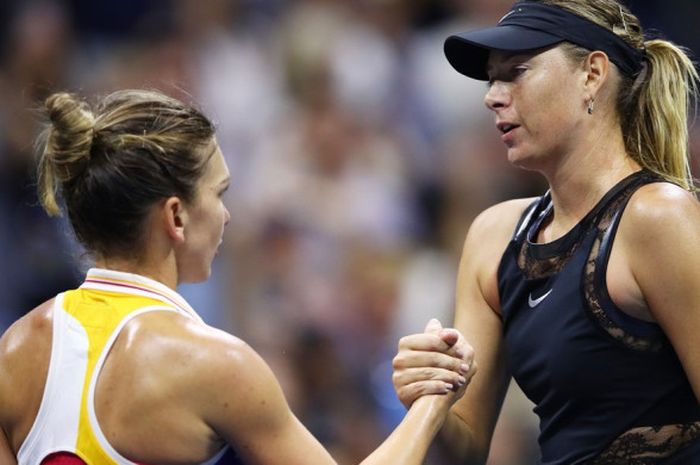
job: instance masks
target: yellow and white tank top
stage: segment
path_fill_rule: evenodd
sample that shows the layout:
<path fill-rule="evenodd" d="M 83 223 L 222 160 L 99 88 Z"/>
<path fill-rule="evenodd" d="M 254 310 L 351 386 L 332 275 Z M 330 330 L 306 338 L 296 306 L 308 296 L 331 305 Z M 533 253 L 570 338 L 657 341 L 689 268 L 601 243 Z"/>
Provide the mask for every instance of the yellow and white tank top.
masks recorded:
<path fill-rule="evenodd" d="M 154 311 L 170 311 L 185 315 L 204 324 L 201 318 L 179 294 L 161 283 L 139 275 L 94 268 L 88 271 L 85 281 L 78 289 L 65 292 L 56 297 L 53 310 L 53 338 L 50 362 L 42 401 L 35 421 L 18 453 L 18 465 L 38 465 L 49 455 L 59 452 L 75 454 L 88 465 L 137 465 L 118 453 L 108 442 L 97 421 L 94 402 L 95 386 L 106 357 L 120 332 L 133 317 Z M 215 463 L 225 450 L 206 463 Z"/>

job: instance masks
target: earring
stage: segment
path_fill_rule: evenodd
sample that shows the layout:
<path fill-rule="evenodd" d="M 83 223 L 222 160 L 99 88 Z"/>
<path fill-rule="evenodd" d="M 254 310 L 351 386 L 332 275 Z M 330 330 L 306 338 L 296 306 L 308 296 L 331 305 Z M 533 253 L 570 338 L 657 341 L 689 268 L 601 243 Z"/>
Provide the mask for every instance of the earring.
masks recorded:
<path fill-rule="evenodd" d="M 587 112 L 590 115 L 592 115 L 594 111 L 594 99 L 592 98 L 588 101 Z"/>

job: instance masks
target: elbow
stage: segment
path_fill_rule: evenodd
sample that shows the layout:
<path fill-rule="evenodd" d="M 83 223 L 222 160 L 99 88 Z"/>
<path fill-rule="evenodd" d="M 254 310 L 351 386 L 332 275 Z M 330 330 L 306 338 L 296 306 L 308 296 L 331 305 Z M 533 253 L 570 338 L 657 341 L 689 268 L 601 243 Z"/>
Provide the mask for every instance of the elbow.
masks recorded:
<path fill-rule="evenodd" d="M 489 453 L 490 438 L 480 438 L 469 424 L 457 415 L 453 411 L 449 418 L 448 424 L 444 429 L 438 440 L 438 446 L 447 457 L 450 463 L 462 465 L 485 465 L 487 461 Z"/>

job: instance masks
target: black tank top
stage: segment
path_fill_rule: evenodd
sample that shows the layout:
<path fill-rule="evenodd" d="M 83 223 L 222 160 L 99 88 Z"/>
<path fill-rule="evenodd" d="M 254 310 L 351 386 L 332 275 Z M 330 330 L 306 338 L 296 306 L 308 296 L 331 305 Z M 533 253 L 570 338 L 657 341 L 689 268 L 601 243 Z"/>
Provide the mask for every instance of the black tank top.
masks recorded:
<path fill-rule="evenodd" d="M 630 316 L 615 306 L 607 292 L 606 269 L 616 231 L 623 211 L 631 195 L 642 185 L 663 180 L 645 171 L 640 171 L 621 181 L 566 235 L 550 243 L 536 244 L 535 239 L 542 224 L 552 213 L 551 198 L 547 193 L 525 211 L 505 252 L 498 270 L 498 283 L 504 329 L 505 346 L 512 375 L 526 395 L 536 404 L 535 411 L 540 419 L 540 445 L 543 465 L 602 464 L 655 464 L 675 462 L 682 453 L 686 464 L 700 463 L 700 408 L 678 358 L 659 326 Z"/>

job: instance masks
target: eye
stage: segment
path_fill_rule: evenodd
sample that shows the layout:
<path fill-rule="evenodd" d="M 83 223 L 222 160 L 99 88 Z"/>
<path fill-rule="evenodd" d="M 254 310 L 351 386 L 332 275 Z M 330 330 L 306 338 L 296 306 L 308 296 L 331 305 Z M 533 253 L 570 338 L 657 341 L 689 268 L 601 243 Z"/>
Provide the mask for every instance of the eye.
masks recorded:
<path fill-rule="evenodd" d="M 515 66 L 512 70 L 512 75 L 515 79 L 525 73 L 528 69 L 526 66 L 522 65 L 517 65 L 519 66 Z"/>
<path fill-rule="evenodd" d="M 517 64 L 501 72 L 493 73 L 494 74 L 489 73 L 487 87 L 491 88 L 496 81 L 507 82 L 513 82 L 527 71 L 529 67 L 523 64 Z"/>
<path fill-rule="evenodd" d="M 219 198 L 220 197 L 224 197 L 222 196 L 227 192 L 229 188 L 229 184 L 226 184 L 224 187 L 219 190 L 217 194 Z"/>

